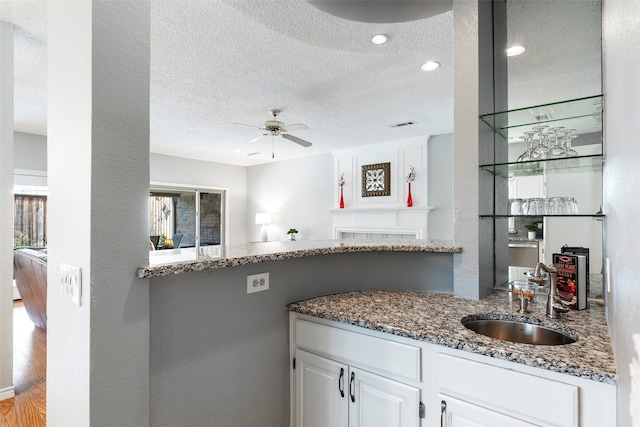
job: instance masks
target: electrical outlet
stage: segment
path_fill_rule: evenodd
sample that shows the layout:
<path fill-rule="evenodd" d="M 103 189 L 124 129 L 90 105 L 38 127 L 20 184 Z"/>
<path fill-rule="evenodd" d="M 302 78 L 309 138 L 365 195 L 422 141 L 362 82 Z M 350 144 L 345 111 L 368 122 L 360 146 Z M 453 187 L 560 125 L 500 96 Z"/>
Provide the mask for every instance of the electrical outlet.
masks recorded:
<path fill-rule="evenodd" d="M 247 276 L 247 294 L 263 291 L 269 290 L 269 273 L 267 272 L 265 273 L 261 273 Z"/>
<path fill-rule="evenodd" d="M 61 281 L 61 292 L 63 297 L 67 298 L 75 304 L 81 307 L 82 291 L 81 268 L 60 263 Z"/>

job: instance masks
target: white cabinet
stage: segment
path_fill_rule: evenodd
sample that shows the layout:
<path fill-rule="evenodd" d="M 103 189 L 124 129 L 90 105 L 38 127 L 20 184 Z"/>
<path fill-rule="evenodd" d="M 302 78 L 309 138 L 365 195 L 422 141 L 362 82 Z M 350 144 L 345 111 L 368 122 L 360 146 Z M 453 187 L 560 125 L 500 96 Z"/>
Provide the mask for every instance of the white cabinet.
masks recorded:
<path fill-rule="evenodd" d="M 295 402 L 295 426 L 302 427 L 346 427 L 348 422 L 348 394 L 345 388 L 348 376 L 348 366 L 301 350 L 296 350 L 295 384 L 296 393 Z"/>
<path fill-rule="evenodd" d="M 410 427 L 448 426 L 453 427 L 516 427 L 529 426 L 580 427 L 615 427 L 617 387 L 613 385 L 533 367 L 363 328 L 292 313 L 291 317 L 290 356 L 292 361 L 291 382 L 291 425 L 298 427 Z M 446 404 L 445 412 L 440 411 L 443 400 Z"/>
<path fill-rule="evenodd" d="M 351 367 L 349 377 L 353 390 L 349 390 L 349 400 L 351 405 L 349 409 L 349 426 L 356 427 L 419 427 L 419 406 L 420 392 L 418 388 L 355 368 Z"/>
<path fill-rule="evenodd" d="M 492 419 L 504 419 L 505 423 L 491 424 L 487 425 L 510 425 L 519 426 L 526 425 L 549 426 L 578 426 L 579 412 L 579 387 L 573 385 L 534 376 L 446 354 L 438 354 L 437 359 L 439 402 L 445 401 L 447 405 L 447 419 L 451 421 L 446 426 L 467 425 L 464 420 L 473 419 L 482 425 Z"/>
<path fill-rule="evenodd" d="M 464 401 L 445 395 L 439 395 L 441 402 L 441 427 L 494 427 L 498 426 L 503 427 L 531 427 L 535 425 L 500 413 L 480 406 L 474 405 Z"/>
<path fill-rule="evenodd" d="M 420 427 L 420 348 L 324 325 L 297 319 L 292 322 L 292 354 L 294 358 L 292 377 L 292 425 L 296 427 Z"/>

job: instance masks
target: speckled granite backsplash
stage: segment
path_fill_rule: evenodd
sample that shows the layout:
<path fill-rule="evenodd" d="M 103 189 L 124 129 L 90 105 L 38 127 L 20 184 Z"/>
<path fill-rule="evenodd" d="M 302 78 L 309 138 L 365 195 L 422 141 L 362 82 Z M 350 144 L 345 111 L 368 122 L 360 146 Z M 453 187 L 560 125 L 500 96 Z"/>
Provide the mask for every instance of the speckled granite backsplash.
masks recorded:
<path fill-rule="evenodd" d="M 291 311 L 358 326 L 517 363 L 610 384 L 616 384 L 617 380 L 615 364 L 603 306 L 592 302 L 588 310 L 572 311 L 563 319 L 551 320 L 545 317 L 546 295 L 537 295 L 529 307 L 533 314 L 526 315 L 530 322 L 557 329 L 568 329 L 578 334 L 579 338 L 576 343 L 554 346 L 531 345 L 507 342 L 477 334 L 462 325 L 461 319 L 467 315 L 489 314 L 491 318 L 504 319 L 519 319 L 523 317 L 515 312 L 517 305 L 511 302 L 510 293 L 505 291 L 495 291 L 489 296 L 479 301 L 458 298 L 451 295 L 422 292 L 398 291 L 370 291 L 339 294 L 314 298 L 289 304 Z"/>

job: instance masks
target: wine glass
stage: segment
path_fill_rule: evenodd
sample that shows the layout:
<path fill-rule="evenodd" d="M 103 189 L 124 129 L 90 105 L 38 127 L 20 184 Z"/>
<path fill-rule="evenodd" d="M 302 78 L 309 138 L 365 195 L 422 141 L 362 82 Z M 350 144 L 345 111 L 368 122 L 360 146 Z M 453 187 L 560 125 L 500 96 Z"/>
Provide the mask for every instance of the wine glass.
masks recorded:
<path fill-rule="evenodd" d="M 544 133 L 544 129 L 549 127 L 546 125 L 543 125 L 532 128 L 535 132 L 539 134 L 539 138 L 537 146 L 533 149 L 532 154 L 532 160 L 541 160 L 545 159 L 549 157 L 549 150 L 547 146 L 547 138 L 548 134 Z"/>
<path fill-rule="evenodd" d="M 565 149 L 559 144 L 558 139 L 558 131 L 564 130 L 564 127 L 552 127 L 554 128 L 549 128 L 549 132 L 553 133 L 553 138 L 550 143 L 549 150 L 550 157 L 555 158 L 559 158 L 566 157 L 567 153 Z"/>
<path fill-rule="evenodd" d="M 575 134 L 575 129 L 567 129 L 569 130 L 564 130 L 565 134 L 565 150 L 567 154 L 567 157 L 575 157 L 580 156 L 578 152 L 572 149 L 571 144 L 571 140 L 576 138 L 578 136 L 576 135 Z"/>
<path fill-rule="evenodd" d="M 521 138 L 525 141 L 526 147 L 527 147 L 524 153 L 518 157 L 517 161 L 520 162 L 532 160 L 531 153 L 532 155 L 533 147 L 533 138 L 534 132 L 528 131 L 529 132 L 524 132 Z"/>

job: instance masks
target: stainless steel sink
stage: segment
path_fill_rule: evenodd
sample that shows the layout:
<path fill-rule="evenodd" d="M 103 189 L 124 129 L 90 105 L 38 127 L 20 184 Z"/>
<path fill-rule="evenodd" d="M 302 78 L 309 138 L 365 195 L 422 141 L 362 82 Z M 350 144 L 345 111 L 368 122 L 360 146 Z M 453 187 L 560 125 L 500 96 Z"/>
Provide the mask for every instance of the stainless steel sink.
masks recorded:
<path fill-rule="evenodd" d="M 468 316 L 462 319 L 462 324 L 467 328 L 479 334 L 506 341 L 520 343 L 539 345 L 561 345 L 575 343 L 578 339 L 578 334 L 562 330 L 560 328 L 556 329 L 515 319 L 510 320 L 486 318 L 479 318 L 476 316 Z"/>

